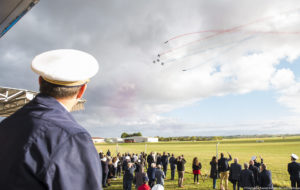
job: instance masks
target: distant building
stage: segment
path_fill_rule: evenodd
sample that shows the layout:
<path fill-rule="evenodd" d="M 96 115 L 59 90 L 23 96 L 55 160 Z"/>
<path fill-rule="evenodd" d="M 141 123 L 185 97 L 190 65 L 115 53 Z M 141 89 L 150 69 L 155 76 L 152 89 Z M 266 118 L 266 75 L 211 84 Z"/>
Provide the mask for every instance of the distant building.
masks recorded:
<path fill-rule="evenodd" d="M 105 142 L 105 138 L 97 137 L 92 137 L 92 140 L 94 144 L 99 143 L 104 143 Z"/>
<path fill-rule="evenodd" d="M 130 137 L 124 138 L 124 141 L 127 142 L 135 142 L 139 143 L 140 142 L 158 142 L 158 138 L 154 137 L 149 137 L 137 136 L 133 136 L 135 137 Z"/>
<path fill-rule="evenodd" d="M 108 139 L 109 139 L 109 142 L 116 143 L 124 143 L 124 139 L 116 137 L 117 138 L 110 138 L 109 137 L 106 141 L 108 141 Z"/>

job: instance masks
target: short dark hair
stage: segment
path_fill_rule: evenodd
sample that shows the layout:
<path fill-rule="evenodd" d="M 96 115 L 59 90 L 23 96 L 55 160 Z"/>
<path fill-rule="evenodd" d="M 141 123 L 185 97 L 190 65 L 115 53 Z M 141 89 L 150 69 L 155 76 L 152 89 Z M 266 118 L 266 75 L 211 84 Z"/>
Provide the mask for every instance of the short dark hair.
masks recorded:
<path fill-rule="evenodd" d="M 79 91 L 82 85 L 78 86 L 71 87 L 58 85 L 53 84 L 46 81 L 41 77 L 40 88 L 40 93 L 56 98 L 65 98 L 70 97 L 76 95 Z"/>
<path fill-rule="evenodd" d="M 219 154 L 221 155 L 221 159 L 222 158 L 224 157 L 224 153 Z"/>

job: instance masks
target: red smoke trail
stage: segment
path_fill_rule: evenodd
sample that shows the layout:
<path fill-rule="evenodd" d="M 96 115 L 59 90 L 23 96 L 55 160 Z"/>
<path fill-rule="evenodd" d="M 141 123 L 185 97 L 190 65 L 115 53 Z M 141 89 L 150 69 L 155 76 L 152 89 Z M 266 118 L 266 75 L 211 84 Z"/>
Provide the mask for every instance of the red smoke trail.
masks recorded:
<path fill-rule="evenodd" d="M 225 30 L 208 30 L 196 32 L 182 34 L 174 37 L 166 41 L 165 43 L 167 43 L 170 41 L 186 36 L 196 34 L 212 32 L 216 32 L 216 33 L 194 41 L 192 41 L 177 47 L 166 51 L 158 54 L 161 55 L 159 56 L 167 54 L 176 50 L 187 46 L 200 41 L 212 38 L 219 35 L 226 33 L 237 31 L 240 29 L 253 24 L 257 23 L 262 22 L 269 19 L 274 18 L 274 16 L 269 16 L 267 17 L 261 18 L 253 21 L 246 24 L 241 25 Z M 265 32 L 263 33 L 276 34 L 299 34 L 299 32 Z M 282 12 L 279 14 L 284 14 L 290 12 L 292 12 L 300 10 L 298 7 L 297 9 Z"/>

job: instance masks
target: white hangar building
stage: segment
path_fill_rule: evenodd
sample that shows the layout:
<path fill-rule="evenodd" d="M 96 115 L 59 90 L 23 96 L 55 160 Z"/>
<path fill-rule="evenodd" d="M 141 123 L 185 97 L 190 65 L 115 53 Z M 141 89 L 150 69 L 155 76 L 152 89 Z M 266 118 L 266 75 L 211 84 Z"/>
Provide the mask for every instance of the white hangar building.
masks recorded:
<path fill-rule="evenodd" d="M 133 136 L 135 137 L 130 137 L 124 138 L 124 140 L 125 142 L 129 140 L 133 140 L 133 141 L 138 143 L 141 142 L 158 142 L 158 138 L 156 137 L 149 137 L 137 136 Z"/>

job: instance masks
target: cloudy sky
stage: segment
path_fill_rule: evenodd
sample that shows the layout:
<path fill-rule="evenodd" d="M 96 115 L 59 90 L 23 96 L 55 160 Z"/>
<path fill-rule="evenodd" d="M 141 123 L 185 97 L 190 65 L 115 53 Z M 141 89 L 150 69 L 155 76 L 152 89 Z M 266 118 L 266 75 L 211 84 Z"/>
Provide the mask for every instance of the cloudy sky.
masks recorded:
<path fill-rule="evenodd" d="M 94 136 L 106 137 L 119 136 L 123 132 L 130 133 L 140 131 L 146 136 L 180 136 L 268 134 L 300 133 L 300 1 L 264 0 L 247 0 L 243 1 L 225 0 L 208 1 L 200 0 L 149 0 L 88 0 L 84 1 L 76 0 L 52 0 L 40 2 L 28 13 L 7 33 L 0 40 L 0 66 L 1 86 L 34 90 L 38 90 L 37 75 L 30 70 L 30 63 L 34 56 L 42 52 L 54 49 L 70 48 L 82 50 L 94 55 L 99 62 L 100 72 L 90 81 L 85 97 L 88 100 L 83 111 L 73 113 L 77 120 Z"/>

